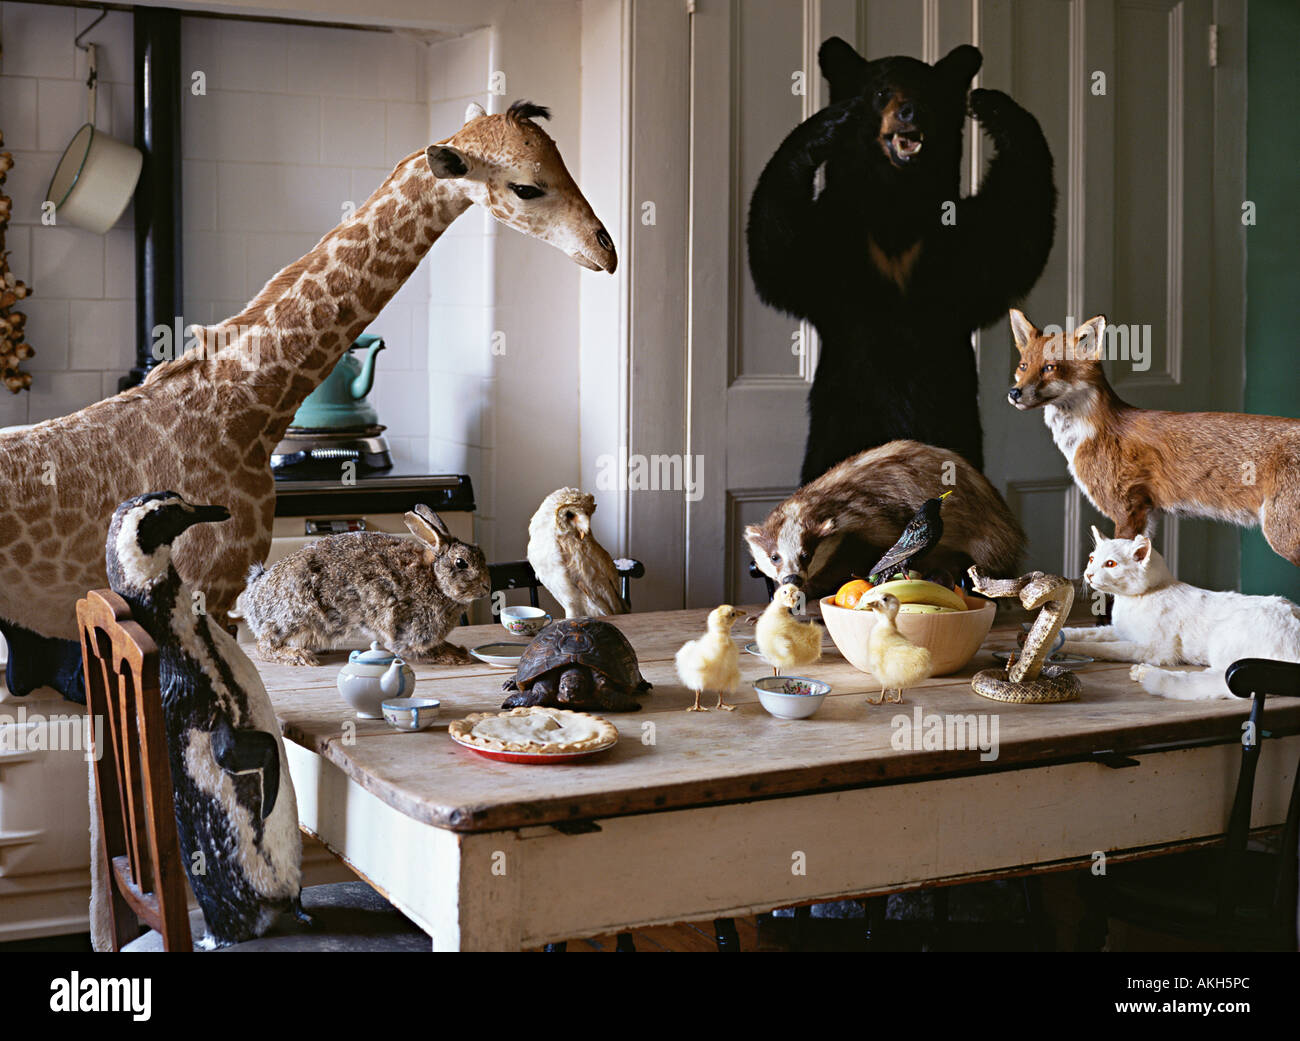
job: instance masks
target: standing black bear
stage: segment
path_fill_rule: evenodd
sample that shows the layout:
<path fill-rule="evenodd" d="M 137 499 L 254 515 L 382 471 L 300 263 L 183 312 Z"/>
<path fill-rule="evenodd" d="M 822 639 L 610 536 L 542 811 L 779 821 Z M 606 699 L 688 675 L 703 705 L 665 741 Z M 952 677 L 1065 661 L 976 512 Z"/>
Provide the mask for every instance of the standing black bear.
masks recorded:
<path fill-rule="evenodd" d="M 1007 308 L 1033 287 L 1053 245 L 1055 198 L 1050 151 L 1036 119 L 1000 90 L 971 90 L 969 109 L 994 142 L 996 153 L 976 195 L 958 198 L 966 92 L 983 59 L 976 47 L 960 45 L 933 66 L 907 56 L 866 61 L 840 38 L 824 41 L 818 58 L 831 92 L 831 104 L 794 129 L 764 168 L 751 200 L 747 235 L 751 275 L 764 301 L 815 324 L 822 350 L 809 398 L 810 426 L 800 481 L 807 483 L 850 455 L 894 439 L 909 438 L 954 450 L 979 469 L 983 463 L 972 330 L 1004 318 Z"/>

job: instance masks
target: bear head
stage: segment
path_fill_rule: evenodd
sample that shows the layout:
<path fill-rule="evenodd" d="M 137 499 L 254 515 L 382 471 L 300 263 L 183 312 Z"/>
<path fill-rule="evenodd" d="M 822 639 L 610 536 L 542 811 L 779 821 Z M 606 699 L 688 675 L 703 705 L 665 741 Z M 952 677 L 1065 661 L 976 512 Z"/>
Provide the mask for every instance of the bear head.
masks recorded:
<path fill-rule="evenodd" d="M 869 135 L 874 138 L 875 149 L 896 170 L 925 170 L 951 174 L 959 161 L 969 85 L 983 62 L 979 49 L 969 45 L 958 46 L 933 66 L 911 57 L 896 56 L 867 61 L 840 37 L 830 37 L 819 48 L 819 64 L 830 88 L 831 104 L 859 97 L 869 104 Z"/>

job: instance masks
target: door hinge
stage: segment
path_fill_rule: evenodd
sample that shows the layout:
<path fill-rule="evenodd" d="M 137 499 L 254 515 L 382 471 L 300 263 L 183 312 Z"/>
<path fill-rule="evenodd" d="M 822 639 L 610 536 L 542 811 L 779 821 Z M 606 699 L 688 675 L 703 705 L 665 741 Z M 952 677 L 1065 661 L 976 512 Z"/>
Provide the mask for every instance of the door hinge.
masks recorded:
<path fill-rule="evenodd" d="M 1217 24 L 1210 24 L 1208 31 L 1208 51 L 1209 67 L 1216 68 L 1218 64 L 1219 34 L 1219 28 Z"/>
<path fill-rule="evenodd" d="M 696 0 L 685 0 L 686 13 L 693 16 L 696 12 Z"/>

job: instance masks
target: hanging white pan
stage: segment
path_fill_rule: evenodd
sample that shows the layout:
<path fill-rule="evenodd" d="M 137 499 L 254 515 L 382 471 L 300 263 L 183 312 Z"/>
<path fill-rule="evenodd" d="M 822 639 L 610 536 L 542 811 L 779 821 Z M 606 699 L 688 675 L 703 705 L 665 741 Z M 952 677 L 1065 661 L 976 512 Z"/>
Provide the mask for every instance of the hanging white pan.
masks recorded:
<path fill-rule="evenodd" d="M 77 131 L 60 160 L 46 193 L 46 201 L 54 203 L 56 224 L 68 223 L 102 235 L 116 223 L 130 201 L 140 175 L 143 157 L 137 149 L 102 132 L 95 127 L 97 84 L 96 47 L 92 43 L 88 47 L 89 121 Z"/>

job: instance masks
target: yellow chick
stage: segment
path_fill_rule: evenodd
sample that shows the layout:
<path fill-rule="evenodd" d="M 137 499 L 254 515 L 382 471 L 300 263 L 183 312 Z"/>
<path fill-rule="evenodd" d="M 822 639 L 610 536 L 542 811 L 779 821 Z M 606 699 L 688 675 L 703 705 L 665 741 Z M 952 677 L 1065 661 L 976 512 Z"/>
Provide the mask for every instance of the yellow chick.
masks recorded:
<path fill-rule="evenodd" d="M 884 594 L 872 600 L 871 607 L 876 616 L 868 641 L 867 660 L 871 671 L 882 685 L 881 698 L 875 701 L 867 699 L 870 704 L 883 704 L 887 691 L 893 691 L 898 695 L 890 701 L 902 702 L 902 690 L 932 676 L 934 663 L 928 649 L 915 645 L 899 632 L 896 623 L 900 602 L 894 595 Z"/>
<path fill-rule="evenodd" d="M 802 666 L 817 661 L 822 653 L 822 635 L 820 627 L 814 622 L 799 622 L 793 616 L 793 609 L 798 605 L 803 594 L 794 584 L 784 584 L 776 592 L 773 599 L 758 620 L 755 632 L 759 650 L 773 668 L 775 675 L 779 675 L 781 668 Z"/>
<path fill-rule="evenodd" d="M 695 693 L 695 703 L 686 711 L 709 711 L 699 703 L 702 692 L 707 689 L 717 692 L 718 700 L 715 708 L 732 712 L 736 706 L 724 704 L 724 695 L 734 693 L 740 683 L 739 652 L 731 636 L 731 628 L 743 613 L 730 605 L 721 605 L 713 610 L 708 617 L 706 634 L 700 638 L 686 642 L 678 651 L 675 657 L 676 670 L 681 682 Z"/>

